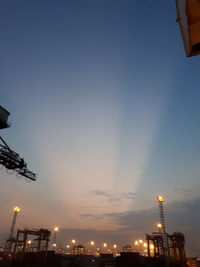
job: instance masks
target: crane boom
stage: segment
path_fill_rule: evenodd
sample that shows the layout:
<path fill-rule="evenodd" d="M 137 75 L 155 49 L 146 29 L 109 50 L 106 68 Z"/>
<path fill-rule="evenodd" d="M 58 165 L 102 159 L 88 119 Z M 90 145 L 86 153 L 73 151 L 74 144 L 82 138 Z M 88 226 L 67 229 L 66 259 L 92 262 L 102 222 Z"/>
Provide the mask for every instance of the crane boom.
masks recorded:
<path fill-rule="evenodd" d="M 3 139 L 4 138 L 0 137 L 0 141 L 2 142 L 2 144 L 0 143 L 0 164 L 6 167 L 7 169 L 16 171 L 19 174 L 31 180 L 35 181 L 36 179 L 36 174 L 32 172 L 27 169 L 27 164 L 24 160 L 24 159 L 19 156 L 15 151 L 11 150 L 9 146 L 7 144 Z"/>

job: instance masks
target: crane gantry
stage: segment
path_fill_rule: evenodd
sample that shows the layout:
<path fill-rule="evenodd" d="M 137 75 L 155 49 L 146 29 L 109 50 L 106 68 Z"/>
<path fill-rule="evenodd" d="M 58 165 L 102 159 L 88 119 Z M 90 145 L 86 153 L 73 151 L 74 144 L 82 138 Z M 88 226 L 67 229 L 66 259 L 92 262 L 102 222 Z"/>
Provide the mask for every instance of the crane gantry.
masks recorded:
<path fill-rule="evenodd" d="M 18 174 L 25 177 L 26 178 L 33 181 L 36 181 L 36 174 L 29 170 L 28 171 L 27 164 L 21 156 L 20 158 L 19 154 L 12 150 L 1 136 L 0 137 L 0 164 L 5 167 L 6 167 L 6 169 L 15 171 Z M 10 114 L 7 110 L 0 106 L 0 130 L 3 129 L 7 128 L 10 126 L 8 122 L 8 118 Z"/>

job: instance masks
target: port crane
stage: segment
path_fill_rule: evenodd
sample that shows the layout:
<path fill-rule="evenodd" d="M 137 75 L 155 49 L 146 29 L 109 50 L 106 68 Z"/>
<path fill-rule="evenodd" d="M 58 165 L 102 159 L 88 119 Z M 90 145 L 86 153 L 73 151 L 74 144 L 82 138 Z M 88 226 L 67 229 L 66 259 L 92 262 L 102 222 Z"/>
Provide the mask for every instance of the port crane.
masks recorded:
<path fill-rule="evenodd" d="M 26 178 L 29 180 L 36 181 L 37 176 L 36 175 L 36 174 L 29 170 L 28 171 L 27 164 L 22 157 L 21 159 L 19 154 L 12 150 L 1 136 L 0 137 L 0 164 L 9 170 L 15 171 L 16 173 L 17 174 Z M 0 105 L 0 130 L 3 129 L 7 128 L 10 126 L 8 122 L 8 117 L 10 113 L 2 107 Z"/>

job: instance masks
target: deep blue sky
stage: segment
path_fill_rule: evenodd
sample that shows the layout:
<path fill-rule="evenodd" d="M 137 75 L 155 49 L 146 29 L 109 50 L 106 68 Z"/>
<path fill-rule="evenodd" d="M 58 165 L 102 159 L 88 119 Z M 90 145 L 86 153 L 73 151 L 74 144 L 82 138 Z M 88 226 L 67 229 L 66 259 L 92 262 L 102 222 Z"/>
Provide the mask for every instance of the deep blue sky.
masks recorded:
<path fill-rule="evenodd" d="M 168 213 L 169 231 L 179 230 L 184 232 L 189 239 L 189 250 L 199 253 L 196 241 L 191 238 L 196 225 L 194 220 L 187 220 L 184 225 L 176 220 L 176 206 L 172 205 L 177 202 L 177 209 L 182 205 L 195 211 L 191 214 L 196 218 L 195 210 L 187 202 L 195 204 L 199 202 L 200 118 L 199 100 L 200 96 L 199 84 L 200 70 L 199 57 L 186 58 L 176 19 L 175 1 L 145 0 L 73 0 L 57 1 L 53 0 L 15 1 L 6 0 L 0 3 L 0 78 L 1 105 L 10 111 L 11 128 L 0 132 L 8 143 L 28 161 L 28 167 L 38 173 L 38 181 L 34 183 L 26 183 L 6 174 L 5 169 L 0 172 L 2 182 L 0 198 L 4 215 L 1 220 L 2 238 L 9 231 L 10 211 L 13 205 L 20 205 L 23 211 L 19 220 L 19 227 L 51 227 L 58 225 L 63 228 L 79 230 L 91 228 L 95 239 L 95 231 L 116 230 L 123 225 L 130 233 L 115 237 L 115 242 L 125 242 L 125 237 L 134 239 L 154 228 L 153 217 L 145 218 L 146 226 L 133 220 L 130 228 L 130 218 L 141 215 L 140 210 L 145 211 L 156 206 L 155 197 L 159 193 L 166 197 L 169 208 Z M 130 231 L 131 227 L 138 230 Z M 159 219 L 157 214 L 155 222 Z M 69 237 L 66 233 L 65 240 Z"/>

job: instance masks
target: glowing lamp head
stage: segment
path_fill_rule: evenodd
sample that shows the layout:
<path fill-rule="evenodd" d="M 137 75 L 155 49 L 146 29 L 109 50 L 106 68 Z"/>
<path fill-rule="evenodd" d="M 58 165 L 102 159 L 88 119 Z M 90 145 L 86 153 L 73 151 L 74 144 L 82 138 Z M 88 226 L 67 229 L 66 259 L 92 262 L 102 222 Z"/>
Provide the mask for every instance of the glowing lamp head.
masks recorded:
<path fill-rule="evenodd" d="M 103 245 L 104 248 L 108 246 L 107 245 L 105 242 Z"/>
<path fill-rule="evenodd" d="M 116 243 L 115 245 L 114 243 L 113 248 L 116 249 L 117 247 Z"/>
<path fill-rule="evenodd" d="M 53 247 L 56 247 L 56 243 L 55 244 L 54 242 Z"/>
<path fill-rule="evenodd" d="M 143 240 L 139 240 L 139 243 L 142 244 L 143 242 Z"/>
<path fill-rule="evenodd" d="M 56 226 L 54 229 L 54 232 L 58 232 L 59 230 L 58 226 L 57 228 Z"/>
<path fill-rule="evenodd" d="M 164 198 L 161 196 L 157 196 L 157 201 L 160 202 L 164 202 Z"/>
<path fill-rule="evenodd" d="M 16 206 L 17 207 L 14 207 L 13 211 L 17 213 L 20 211 L 20 208 Z"/>
<path fill-rule="evenodd" d="M 154 249 L 154 245 L 152 243 L 150 246 L 151 251 L 152 250 Z"/>
<path fill-rule="evenodd" d="M 162 228 L 162 224 L 160 223 L 158 223 L 157 226 L 160 230 Z"/>
<path fill-rule="evenodd" d="M 146 248 L 147 247 L 147 243 L 145 243 L 142 245 Z"/>
<path fill-rule="evenodd" d="M 135 243 L 136 246 L 140 243 L 136 240 Z"/>
<path fill-rule="evenodd" d="M 95 243 L 94 242 L 94 241 L 91 241 L 90 243 L 93 247 Z"/>
<path fill-rule="evenodd" d="M 26 242 L 30 245 L 32 242 L 33 241 L 29 240 Z"/>
<path fill-rule="evenodd" d="M 75 244 L 76 242 L 76 240 L 74 238 L 72 241 L 72 244 Z"/>

